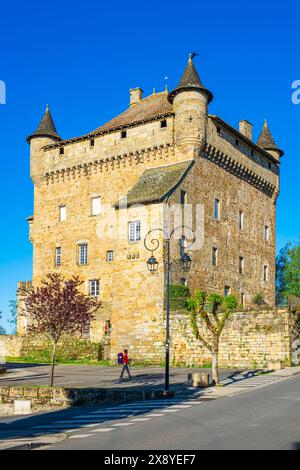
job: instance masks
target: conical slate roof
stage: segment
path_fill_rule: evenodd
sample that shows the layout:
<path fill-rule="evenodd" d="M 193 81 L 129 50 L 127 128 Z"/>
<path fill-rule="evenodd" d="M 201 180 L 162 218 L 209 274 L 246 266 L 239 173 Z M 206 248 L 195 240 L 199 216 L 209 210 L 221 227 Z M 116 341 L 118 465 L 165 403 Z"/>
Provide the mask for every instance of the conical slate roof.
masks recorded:
<path fill-rule="evenodd" d="M 269 128 L 267 121 L 266 119 L 264 125 L 264 126 L 256 144 L 265 150 L 273 150 L 277 151 L 282 155 L 285 153 L 277 146 Z"/>
<path fill-rule="evenodd" d="M 188 62 L 179 84 L 168 96 L 169 101 L 172 103 L 175 95 L 182 91 L 186 91 L 197 90 L 204 92 L 207 96 L 208 102 L 212 102 L 213 96 L 211 92 L 205 88 L 200 79 L 192 60 L 192 54 L 189 54 Z"/>
<path fill-rule="evenodd" d="M 30 143 L 31 139 L 35 137 L 49 137 L 53 139 L 58 141 L 62 140 L 60 136 L 58 134 L 50 112 L 49 106 L 47 104 L 46 110 L 38 127 L 34 133 L 27 137 L 27 142 Z"/>

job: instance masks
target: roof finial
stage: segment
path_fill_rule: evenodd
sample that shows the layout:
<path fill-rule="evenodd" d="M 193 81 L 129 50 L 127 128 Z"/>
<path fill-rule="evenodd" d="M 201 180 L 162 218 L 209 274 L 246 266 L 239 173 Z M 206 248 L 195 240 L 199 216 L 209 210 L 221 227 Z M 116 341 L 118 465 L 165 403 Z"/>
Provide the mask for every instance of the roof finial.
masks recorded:
<path fill-rule="evenodd" d="M 194 57 L 200 55 L 198 53 L 194 52 L 190 53 L 189 54 L 189 60 L 192 61 Z"/>
<path fill-rule="evenodd" d="M 265 128 L 268 127 L 268 123 L 266 118 L 264 121 L 264 126 Z"/>

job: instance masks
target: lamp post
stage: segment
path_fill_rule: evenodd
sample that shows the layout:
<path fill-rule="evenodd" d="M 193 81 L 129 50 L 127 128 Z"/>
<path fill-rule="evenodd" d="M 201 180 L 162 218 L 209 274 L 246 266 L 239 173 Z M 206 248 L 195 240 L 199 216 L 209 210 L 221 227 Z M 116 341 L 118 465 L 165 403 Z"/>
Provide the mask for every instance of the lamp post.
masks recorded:
<path fill-rule="evenodd" d="M 170 272 L 171 268 L 170 249 L 170 243 L 174 233 L 180 229 L 182 232 L 187 229 L 193 233 L 192 228 L 185 226 L 178 226 L 169 233 L 165 230 L 160 228 L 153 229 L 148 232 L 144 240 L 144 245 L 147 250 L 151 252 L 151 257 L 148 259 L 147 264 L 148 269 L 152 274 L 156 272 L 159 264 L 153 253 L 159 248 L 160 244 L 158 238 L 151 238 L 150 243 L 149 242 L 150 235 L 155 231 L 162 232 L 163 234 L 166 245 L 167 257 L 165 268 L 166 268 L 166 331 L 165 354 L 165 394 L 167 395 L 169 391 L 169 353 L 170 319 Z M 189 255 L 184 250 L 180 257 L 180 262 L 184 271 L 188 271 L 190 269 L 192 261 Z M 195 240 L 194 236 L 192 241 L 187 248 L 191 246 Z"/>

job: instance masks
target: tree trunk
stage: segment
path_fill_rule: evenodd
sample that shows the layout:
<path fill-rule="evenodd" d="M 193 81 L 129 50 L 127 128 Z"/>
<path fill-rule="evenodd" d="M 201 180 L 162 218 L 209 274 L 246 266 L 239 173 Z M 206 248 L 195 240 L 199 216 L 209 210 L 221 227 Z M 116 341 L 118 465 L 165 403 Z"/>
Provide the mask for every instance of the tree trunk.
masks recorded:
<path fill-rule="evenodd" d="M 212 381 L 214 385 L 220 384 L 219 383 L 219 377 L 218 362 L 219 344 L 217 339 L 216 341 L 214 341 L 212 352 Z"/>
<path fill-rule="evenodd" d="M 53 344 L 52 358 L 51 362 L 50 377 L 49 376 L 50 382 L 49 384 L 51 388 L 53 386 L 54 376 L 54 371 L 55 359 L 56 351 L 57 341 L 55 340 L 54 339 Z"/>

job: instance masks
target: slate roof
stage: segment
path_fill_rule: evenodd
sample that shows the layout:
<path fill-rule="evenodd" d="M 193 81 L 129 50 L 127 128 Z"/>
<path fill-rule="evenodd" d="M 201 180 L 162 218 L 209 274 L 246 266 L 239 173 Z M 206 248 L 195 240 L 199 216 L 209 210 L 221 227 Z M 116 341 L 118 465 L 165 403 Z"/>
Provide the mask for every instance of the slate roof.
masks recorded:
<path fill-rule="evenodd" d="M 284 152 L 277 146 L 269 128 L 267 121 L 266 119 L 264 125 L 264 126 L 260 135 L 257 142 L 257 145 L 266 150 L 273 150 L 278 151 L 282 156 Z"/>
<path fill-rule="evenodd" d="M 50 137 L 58 141 L 62 140 L 60 136 L 58 134 L 48 105 L 47 104 L 46 110 L 38 127 L 34 133 L 27 137 L 27 142 L 30 143 L 30 140 L 34 137 Z"/>
<path fill-rule="evenodd" d="M 193 159 L 175 164 L 153 168 L 145 170 L 137 182 L 129 191 L 125 197 L 114 206 L 118 207 L 127 201 L 127 205 L 138 204 L 143 204 L 153 202 L 161 202 L 172 193 L 185 177 L 194 163 Z"/>
<path fill-rule="evenodd" d="M 190 53 L 187 65 L 178 86 L 168 95 L 168 99 L 172 104 L 175 95 L 181 91 L 189 90 L 193 89 L 200 90 L 206 94 L 208 98 L 208 102 L 212 102 L 213 96 L 211 92 L 205 88 L 200 79 L 192 60 L 192 56 Z"/>

